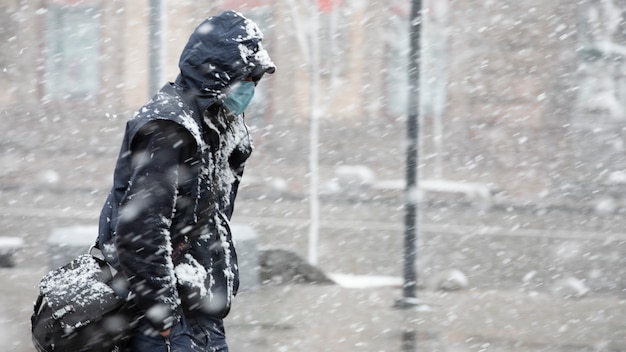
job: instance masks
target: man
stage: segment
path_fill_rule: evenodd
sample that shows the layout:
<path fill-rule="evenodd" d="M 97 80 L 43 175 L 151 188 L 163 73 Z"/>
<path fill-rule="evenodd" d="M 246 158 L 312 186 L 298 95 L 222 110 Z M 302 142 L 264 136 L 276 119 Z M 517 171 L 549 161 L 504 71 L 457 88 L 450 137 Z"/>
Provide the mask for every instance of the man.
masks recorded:
<path fill-rule="evenodd" d="M 234 203 L 245 162 L 252 151 L 252 145 L 242 114 L 252 98 L 255 86 L 265 73 L 273 73 L 276 68 L 261 44 L 262 34 L 257 25 L 237 12 L 227 11 L 218 16 L 208 18 L 195 29 L 181 55 L 179 64 L 180 74 L 174 83 L 168 83 L 128 121 L 114 175 L 114 184 L 101 213 L 98 244 L 106 260 L 126 276 L 135 302 L 142 315 L 138 330 L 130 343 L 132 351 L 228 351 L 222 319 L 227 315 L 238 286 L 237 258 L 228 223 L 233 212 Z"/>

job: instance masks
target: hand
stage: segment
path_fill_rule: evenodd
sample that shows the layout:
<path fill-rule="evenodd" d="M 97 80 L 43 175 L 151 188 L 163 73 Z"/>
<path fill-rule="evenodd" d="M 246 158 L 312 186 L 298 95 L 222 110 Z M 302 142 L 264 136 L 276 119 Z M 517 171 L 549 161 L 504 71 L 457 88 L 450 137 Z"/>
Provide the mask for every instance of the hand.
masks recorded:
<path fill-rule="evenodd" d="M 171 331 L 171 328 L 160 332 L 159 334 L 164 337 L 168 337 Z"/>

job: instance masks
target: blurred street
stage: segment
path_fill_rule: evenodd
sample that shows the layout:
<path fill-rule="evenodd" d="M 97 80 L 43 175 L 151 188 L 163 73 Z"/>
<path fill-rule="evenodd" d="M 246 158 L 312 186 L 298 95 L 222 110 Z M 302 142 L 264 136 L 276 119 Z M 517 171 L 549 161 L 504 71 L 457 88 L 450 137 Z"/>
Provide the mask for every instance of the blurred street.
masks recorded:
<path fill-rule="evenodd" d="M 399 310 L 392 307 L 401 294 L 399 286 L 348 288 L 337 285 L 271 284 L 241 293 L 227 322 L 228 338 L 234 351 L 626 351 L 626 306 L 624 265 L 626 236 L 620 232 L 624 221 L 621 216 L 596 214 L 583 204 L 570 207 L 551 204 L 522 206 L 496 199 L 490 208 L 481 208 L 462 196 L 445 194 L 427 196 L 421 212 L 419 259 L 419 297 L 423 304 L 415 309 Z M 78 225 L 96 225 L 100 207 L 105 198 L 123 124 L 120 120 L 103 119 L 80 122 L 72 131 L 61 121 L 2 118 L 4 149 L 0 179 L 0 236 L 22 237 L 25 247 L 15 255 L 15 268 L 0 268 L 0 335 L 10 351 L 23 352 L 32 351 L 28 321 L 37 292 L 36 285 L 47 269 L 47 239 L 54 228 Z M 341 193 L 322 186 L 322 215 L 318 266 L 326 273 L 391 277 L 397 282 L 402 272 L 403 191 L 340 183 Z M 233 221 L 254 227 L 260 249 L 283 248 L 307 258 L 308 205 L 306 194 L 306 171 L 298 164 L 297 147 L 275 151 L 261 139 L 247 169 Z M 468 288 L 453 292 L 435 291 L 437 276 L 446 269 L 462 270 L 469 280 Z M 566 290 L 555 294 L 555 284 L 565 278 L 579 278 L 590 290 L 580 298 Z M 331 166 L 321 170 L 326 179 L 333 179 Z M 296 135 L 298 130 L 285 129 Z M 392 175 L 393 168 L 383 171 Z"/>
<path fill-rule="evenodd" d="M 604 295 L 574 300 L 559 299 L 544 293 L 534 293 L 506 290 L 484 290 L 476 289 L 452 293 L 421 291 L 419 295 L 423 305 L 411 310 L 399 310 L 392 307 L 401 292 L 398 288 L 384 287 L 360 289 L 342 288 L 336 285 L 328 286 L 291 284 L 278 286 L 271 285 L 243 293 L 237 298 L 233 311 L 227 320 L 227 336 L 232 351 L 403 351 L 434 351 L 557 352 L 611 352 L 626 351 L 626 300 L 612 295 Z M 34 352 L 30 339 L 29 321 L 36 284 L 44 271 L 14 268 L 0 270 L 0 336 L 5 342 L 3 351 Z"/>

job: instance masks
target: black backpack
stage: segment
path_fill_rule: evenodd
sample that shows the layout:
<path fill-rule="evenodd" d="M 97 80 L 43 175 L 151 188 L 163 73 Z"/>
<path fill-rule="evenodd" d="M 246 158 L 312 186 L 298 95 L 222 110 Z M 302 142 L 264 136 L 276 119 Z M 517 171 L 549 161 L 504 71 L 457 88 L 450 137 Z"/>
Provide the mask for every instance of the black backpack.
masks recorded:
<path fill-rule="evenodd" d="M 35 303 L 34 312 L 31 318 L 33 343 L 38 352 L 101 352 L 122 351 L 133 333 L 138 321 L 138 313 L 131 298 L 126 298 L 127 281 L 120 275 L 113 275 L 111 268 L 105 261 L 90 254 L 86 254 L 76 258 L 68 264 L 47 274 L 40 282 L 39 287 L 40 293 Z"/>

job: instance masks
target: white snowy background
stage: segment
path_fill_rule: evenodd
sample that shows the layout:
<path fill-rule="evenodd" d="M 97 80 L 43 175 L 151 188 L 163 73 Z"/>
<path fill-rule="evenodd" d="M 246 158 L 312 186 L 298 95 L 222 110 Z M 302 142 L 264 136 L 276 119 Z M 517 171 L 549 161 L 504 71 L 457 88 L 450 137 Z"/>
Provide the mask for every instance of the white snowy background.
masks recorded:
<path fill-rule="evenodd" d="M 315 285 L 272 282 L 238 296 L 226 325 L 232 351 L 626 351 L 626 235 L 624 228 L 626 161 L 624 154 L 626 22 L 626 4 L 621 0 L 423 1 L 421 57 L 419 190 L 405 194 L 408 38 L 410 1 L 220 1 L 210 4 L 163 1 L 165 33 L 162 39 L 163 79 L 174 79 L 178 55 L 192 28 L 205 16 L 233 7 L 257 21 L 266 34 L 265 45 L 279 69 L 260 84 L 246 118 L 257 146 L 245 172 L 233 220 L 255 229 L 259 249 L 286 249 L 315 265 L 340 285 Z M 107 194 L 126 119 L 149 97 L 148 5 L 138 2 L 0 0 L 0 255 L 12 255 L 12 266 L 0 268 L 0 337 L 6 351 L 32 351 L 28 322 L 40 278 L 49 270 L 49 238 L 54 229 L 78 225 L 93 226 Z M 419 200 L 418 253 L 418 296 L 425 304 L 414 310 L 393 309 L 394 301 L 402 296 L 404 201 Z"/>

